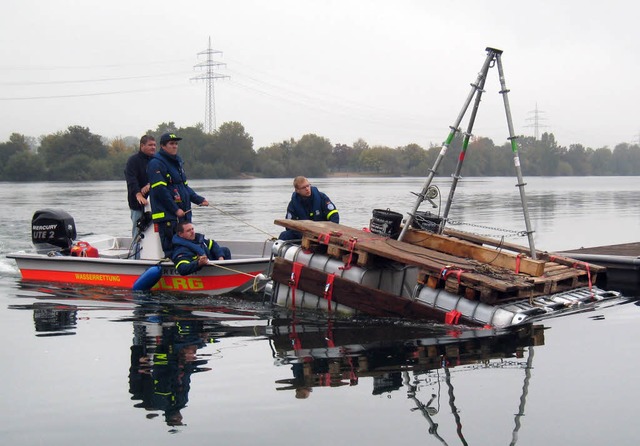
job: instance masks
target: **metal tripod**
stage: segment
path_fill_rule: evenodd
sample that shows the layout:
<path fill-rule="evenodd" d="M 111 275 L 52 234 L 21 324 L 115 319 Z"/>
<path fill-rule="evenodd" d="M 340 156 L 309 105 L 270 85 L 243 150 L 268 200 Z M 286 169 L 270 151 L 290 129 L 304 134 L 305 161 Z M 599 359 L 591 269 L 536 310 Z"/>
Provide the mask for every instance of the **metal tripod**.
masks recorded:
<path fill-rule="evenodd" d="M 505 82 L 501 58 L 502 50 L 486 47 L 487 56 L 475 82 L 471 84 L 471 90 L 455 122 L 450 128 L 450 132 L 441 149 L 425 181 L 423 188 L 414 205 L 397 240 L 402 240 L 407 230 L 413 222 L 416 213 L 421 203 L 427 199 L 429 188 L 440 164 L 459 129 L 460 124 L 475 95 L 475 100 L 463 141 L 461 152 L 456 166 L 450 191 L 445 207 L 439 232 L 443 232 L 451 206 L 471 135 L 489 69 L 497 65 L 501 87 L 500 93 L 503 98 L 509 133 L 509 139 L 511 146 L 518 183 L 516 186 L 519 188 L 529 245 L 531 258 L 536 259 L 536 253 L 528 210 L 518 152 L 512 121 L 508 97 L 508 91 Z"/>

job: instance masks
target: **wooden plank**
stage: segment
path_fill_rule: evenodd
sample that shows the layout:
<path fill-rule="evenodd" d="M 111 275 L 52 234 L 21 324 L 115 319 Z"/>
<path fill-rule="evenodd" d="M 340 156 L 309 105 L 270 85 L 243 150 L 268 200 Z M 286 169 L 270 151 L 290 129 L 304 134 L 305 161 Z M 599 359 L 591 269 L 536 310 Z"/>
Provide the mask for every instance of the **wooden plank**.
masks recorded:
<path fill-rule="evenodd" d="M 499 279 L 474 271 L 477 267 L 488 268 L 474 260 L 462 258 L 380 236 L 330 222 L 317 222 L 305 220 L 281 220 L 275 220 L 276 224 L 302 232 L 311 237 L 315 234 L 332 233 L 341 235 L 331 238 L 331 242 L 344 247 L 355 241 L 357 249 L 391 260 L 410 265 L 418 266 L 428 271 L 430 275 L 439 275 L 445 268 L 449 269 L 462 270 L 460 276 L 466 285 L 482 285 L 506 293 L 516 290 L 520 287 L 530 286 L 523 280 L 514 275 L 512 278 L 518 282 L 515 286 L 508 280 Z M 506 269 L 501 272 L 507 273 Z"/>
<path fill-rule="evenodd" d="M 453 255 L 464 257 L 471 258 L 480 262 L 489 264 L 515 271 L 519 264 L 519 272 L 535 276 L 541 276 L 544 271 L 544 261 L 536 260 L 526 257 L 520 257 L 511 253 L 498 251 L 481 246 L 476 243 L 451 237 L 446 235 L 441 235 L 425 231 L 410 228 L 406 231 L 404 240 L 405 242 Z"/>
<path fill-rule="evenodd" d="M 530 254 L 530 249 L 524 246 L 501 241 L 477 235 L 451 229 L 445 229 L 443 234 L 480 244 L 492 246 L 500 246 L 504 249 L 526 254 Z M 581 269 L 586 269 L 586 263 L 568 257 L 545 251 L 536 250 L 536 255 L 540 260 L 551 261 L 567 266 L 574 267 Z M 599 265 L 589 264 L 590 270 L 597 272 L 603 272 L 607 269 Z"/>

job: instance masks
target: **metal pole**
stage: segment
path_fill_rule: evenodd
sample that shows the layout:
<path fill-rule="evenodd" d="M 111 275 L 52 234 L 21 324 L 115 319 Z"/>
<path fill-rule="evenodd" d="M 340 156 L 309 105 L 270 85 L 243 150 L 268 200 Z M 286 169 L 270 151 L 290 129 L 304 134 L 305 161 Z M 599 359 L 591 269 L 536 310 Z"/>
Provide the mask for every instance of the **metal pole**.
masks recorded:
<path fill-rule="evenodd" d="M 495 52 L 501 88 L 500 94 L 502 94 L 508 126 L 509 134 L 509 139 L 514 158 L 514 164 L 517 176 L 518 182 L 517 186 L 519 189 L 527 234 L 530 248 L 530 254 L 532 259 L 537 259 L 536 251 L 531 226 L 527 204 L 526 196 L 524 187 L 526 183 L 524 183 L 522 175 L 515 134 L 514 133 L 508 97 L 508 90 L 506 86 L 501 59 L 502 51 L 490 48 L 486 50 Z"/>
<path fill-rule="evenodd" d="M 467 110 L 477 90 L 480 83 L 485 76 L 490 63 L 494 57 L 493 53 L 488 54 L 481 71 L 478 75 L 476 82 L 471 85 L 471 89 L 465 102 L 463 107 L 455 121 L 446 140 L 443 144 L 441 150 L 432 167 L 424 184 L 421 192 L 417 197 L 415 204 L 410 212 L 398 238 L 401 242 L 407 230 L 411 225 L 415 215 L 420 205 L 425 199 L 427 191 L 440 164 L 446 153 L 448 148 L 452 141 Z"/>
<path fill-rule="evenodd" d="M 491 63 L 483 65 L 484 72 L 481 72 L 482 77 L 478 79 L 476 92 L 476 96 L 463 141 L 461 150 L 454 174 L 452 176 L 452 182 L 448 198 L 446 202 L 444 211 L 442 216 L 442 220 L 438 231 L 442 233 L 446 224 L 447 219 L 451 207 L 457 184 L 459 180 L 462 167 L 472 132 L 473 127 L 481 99 L 482 95 L 484 92 L 484 85 L 487 77 L 488 69 L 492 66 Z M 492 62 L 495 56 L 492 50 L 488 50 Z"/>

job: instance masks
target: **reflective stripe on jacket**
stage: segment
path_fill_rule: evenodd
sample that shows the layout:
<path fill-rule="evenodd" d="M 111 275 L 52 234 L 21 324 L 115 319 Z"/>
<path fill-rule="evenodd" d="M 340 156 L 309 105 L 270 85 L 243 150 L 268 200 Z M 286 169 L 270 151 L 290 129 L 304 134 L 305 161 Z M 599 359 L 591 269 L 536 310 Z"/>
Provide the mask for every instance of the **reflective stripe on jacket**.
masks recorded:
<path fill-rule="evenodd" d="M 181 208 L 186 214 L 183 220 L 191 221 L 191 216 L 189 212 L 192 203 L 201 204 L 205 199 L 188 186 L 187 178 L 183 166 L 183 160 L 178 156 L 169 155 L 161 148 L 149 162 L 147 170 L 151 189 L 150 193 L 152 212 L 152 217 L 155 222 L 171 220 L 177 220 L 176 213 Z"/>
<path fill-rule="evenodd" d="M 312 186 L 311 189 L 312 192 L 310 198 L 304 198 L 294 191 L 288 206 L 286 218 L 296 220 L 331 221 L 339 224 L 339 215 L 338 211 L 333 203 L 326 194 L 319 191 L 316 187 Z"/>

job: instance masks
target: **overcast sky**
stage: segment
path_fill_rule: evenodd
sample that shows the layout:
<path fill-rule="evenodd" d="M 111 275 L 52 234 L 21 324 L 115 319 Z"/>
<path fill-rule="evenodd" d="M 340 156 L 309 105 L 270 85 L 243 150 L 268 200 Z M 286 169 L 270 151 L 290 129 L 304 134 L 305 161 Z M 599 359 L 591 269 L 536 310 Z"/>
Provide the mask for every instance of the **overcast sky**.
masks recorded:
<path fill-rule="evenodd" d="M 0 142 L 14 132 L 36 137 L 79 124 L 104 137 L 137 136 L 163 122 L 173 121 L 179 126 L 191 126 L 205 119 L 205 82 L 190 80 L 204 72 L 193 67 L 204 60 L 198 53 L 207 49 L 208 39 L 221 54 L 214 59 L 227 65 L 217 71 L 230 78 L 215 81 L 216 122 L 239 121 L 254 138 L 255 149 L 312 132 L 335 143 L 351 144 L 360 137 L 372 145 L 402 146 L 413 142 L 425 146 L 442 143 L 456 119 L 486 57 L 485 47 L 501 48 L 515 133 L 533 136 L 536 106 L 540 132 L 551 131 L 562 146 L 578 143 L 593 148 L 640 141 L 640 36 L 638 3 L 627 1 L 586 2 L 582 0 L 519 1 L 515 0 L 384 0 L 189 0 L 181 2 L 162 0 L 4 0 L 0 38 Z M 508 132 L 497 72 L 494 67 L 490 72 L 473 134 L 492 138 L 497 145 L 506 142 Z M 462 123 L 465 128 L 470 109 Z"/>

